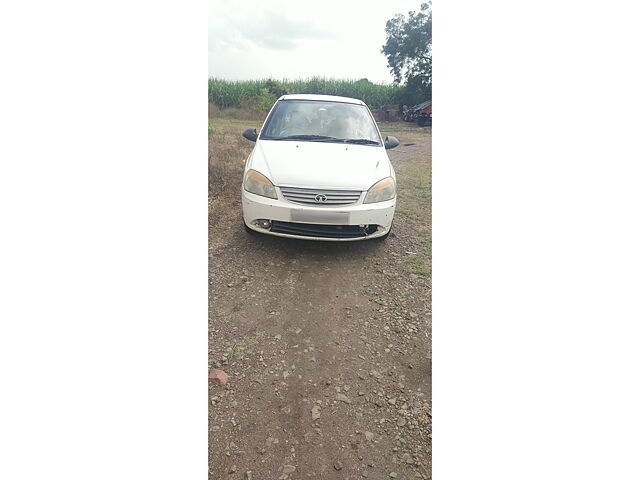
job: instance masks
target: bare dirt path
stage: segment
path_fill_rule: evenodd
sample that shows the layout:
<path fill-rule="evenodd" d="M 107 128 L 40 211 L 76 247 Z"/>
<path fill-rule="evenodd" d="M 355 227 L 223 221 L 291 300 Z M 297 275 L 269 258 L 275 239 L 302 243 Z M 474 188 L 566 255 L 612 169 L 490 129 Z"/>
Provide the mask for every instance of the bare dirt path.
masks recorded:
<path fill-rule="evenodd" d="M 209 382 L 209 478 L 214 479 L 389 479 L 431 479 L 431 428 L 430 191 L 431 131 L 403 125 L 384 127 L 399 138 L 402 144 L 390 154 L 398 175 L 399 201 L 393 232 L 386 242 L 369 241 L 348 243 L 313 242 L 247 234 L 242 226 L 239 192 L 241 161 L 253 146 L 238 135 L 246 123 L 215 122 L 210 154 L 221 161 L 234 163 L 218 170 L 228 176 L 225 183 L 233 188 L 213 189 L 210 201 L 210 288 L 209 367 L 223 369 L 230 377 L 225 387 Z M 238 136 L 233 155 L 227 156 L 224 150 Z"/>

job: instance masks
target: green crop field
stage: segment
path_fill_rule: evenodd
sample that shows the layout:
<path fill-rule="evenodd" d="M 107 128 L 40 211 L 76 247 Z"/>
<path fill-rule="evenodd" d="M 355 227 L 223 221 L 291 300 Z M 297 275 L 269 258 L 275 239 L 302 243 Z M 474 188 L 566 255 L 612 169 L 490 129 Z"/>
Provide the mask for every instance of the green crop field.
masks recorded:
<path fill-rule="evenodd" d="M 214 78 L 209 78 L 208 89 L 209 102 L 222 108 L 247 106 L 263 110 L 268 109 L 279 96 L 286 94 L 320 94 L 344 96 L 361 99 L 371 108 L 377 108 L 383 105 L 396 105 L 402 102 L 405 88 L 397 85 L 373 83 L 366 79 L 354 80 L 313 77 L 308 79 L 284 80 L 265 79 L 261 80 L 231 81 Z"/>

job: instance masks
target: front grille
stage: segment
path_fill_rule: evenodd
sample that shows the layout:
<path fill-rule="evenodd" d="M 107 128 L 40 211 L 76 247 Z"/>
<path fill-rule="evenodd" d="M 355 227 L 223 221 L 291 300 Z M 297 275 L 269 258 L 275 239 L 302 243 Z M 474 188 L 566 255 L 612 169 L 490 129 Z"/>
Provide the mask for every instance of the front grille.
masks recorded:
<path fill-rule="evenodd" d="M 280 189 L 285 199 L 291 202 L 302 204 L 309 204 L 319 206 L 325 205 L 332 206 L 349 205 L 357 202 L 361 195 L 361 191 L 357 190 L 343 190 L 319 189 L 295 187 L 281 186 Z M 317 201 L 317 196 L 321 200 Z"/>
<path fill-rule="evenodd" d="M 376 231 L 377 227 L 373 225 L 368 226 L 367 232 L 357 225 L 332 225 L 310 224 L 290 222 L 272 221 L 271 232 L 302 236 L 330 238 L 357 238 L 364 237 Z"/>

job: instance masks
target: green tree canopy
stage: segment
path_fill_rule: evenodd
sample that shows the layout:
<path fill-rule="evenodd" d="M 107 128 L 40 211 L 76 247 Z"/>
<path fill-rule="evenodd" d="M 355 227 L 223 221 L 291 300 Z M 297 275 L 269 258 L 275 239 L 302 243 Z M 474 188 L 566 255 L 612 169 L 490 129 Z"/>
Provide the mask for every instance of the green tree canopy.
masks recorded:
<path fill-rule="evenodd" d="M 387 58 L 388 66 L 394 78 L 395 83 L 399 84 L 404 83 L 407 88 L 407 96 L 406 103 L 414 103 L 418 101 L 431 98 L 432 60 L 431 44 L 432 36 L 432 15 L 431 2 L 421 4 L 419 12 L 410 11 L 407 17 L 399 13 L 386 23 L 385 31 L 387 36 L 386 44 L 382 47 L 382 52 Z"/>

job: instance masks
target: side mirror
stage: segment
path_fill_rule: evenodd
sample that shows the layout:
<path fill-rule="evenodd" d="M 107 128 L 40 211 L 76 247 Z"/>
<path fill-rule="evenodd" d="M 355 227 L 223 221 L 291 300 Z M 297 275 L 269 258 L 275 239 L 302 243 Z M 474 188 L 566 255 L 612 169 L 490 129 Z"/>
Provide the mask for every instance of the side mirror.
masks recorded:
<path fill-rule="evenodd" d="M 258 137 L 257 130 L 254 128 L 248 128 L 242 133 L 243 137 L 253 142 L 256 142 Z"/>
<path fill-rule="evenodd" d="M 400 143 L 396 137 L 392 136 L 387 136 L 385 139 L 384 143 L 385 149 L 391 149 L 397 147 Z"/>

